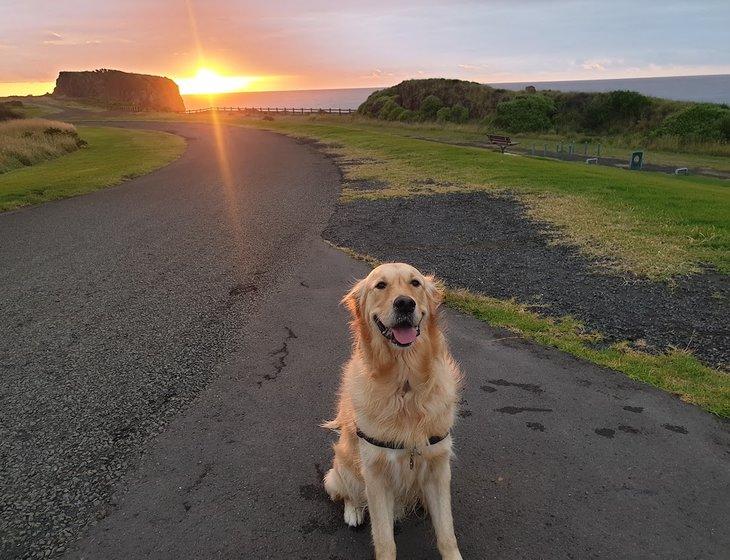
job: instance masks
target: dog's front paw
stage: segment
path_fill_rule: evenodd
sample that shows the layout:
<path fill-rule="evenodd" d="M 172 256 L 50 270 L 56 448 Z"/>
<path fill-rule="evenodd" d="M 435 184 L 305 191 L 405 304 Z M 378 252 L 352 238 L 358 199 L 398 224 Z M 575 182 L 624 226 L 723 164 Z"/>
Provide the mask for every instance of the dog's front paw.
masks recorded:
<path fill-rule="evenodd" d="M 364 513 L 364 508 L 355 506 L 351 501 L 345 501 L 344 506 L 344 520 L 347 525 L 351 527 L 357 527 L 363 523 Z"/>

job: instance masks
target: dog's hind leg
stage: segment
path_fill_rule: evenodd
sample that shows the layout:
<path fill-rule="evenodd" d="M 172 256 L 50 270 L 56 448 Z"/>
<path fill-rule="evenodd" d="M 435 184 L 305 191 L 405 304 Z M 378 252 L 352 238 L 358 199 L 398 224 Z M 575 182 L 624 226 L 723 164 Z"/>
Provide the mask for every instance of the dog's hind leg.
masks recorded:
<path fill-rule="evenodd" d="M 344 501 L 344 520 L 347 525 L 354 527 L 362 524 L 364 517 L 364 486 L 360 480 L 346 469 L 335 464 L 327 473 L 324 478 L 324 483 L 325 489 L 332 500 L 335 501 L 340 499 Z"/>

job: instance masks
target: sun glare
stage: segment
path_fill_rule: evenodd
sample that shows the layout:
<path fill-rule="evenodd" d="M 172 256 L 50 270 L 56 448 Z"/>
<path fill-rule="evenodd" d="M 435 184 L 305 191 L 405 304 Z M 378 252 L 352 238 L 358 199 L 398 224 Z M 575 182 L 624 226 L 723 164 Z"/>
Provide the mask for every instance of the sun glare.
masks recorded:
<path fill-rule="evenodd" d="M 219 74 L 213 70 L 206 68 L 199 68 L 194 77 L 190 78 L 179 78 L 175 80 L 179 87 L 181 94 L 217 94 L 239 92 L 247 90 L 252 83 L 257 80 L 255 77 L 245 76 L 224 76 Z"/>

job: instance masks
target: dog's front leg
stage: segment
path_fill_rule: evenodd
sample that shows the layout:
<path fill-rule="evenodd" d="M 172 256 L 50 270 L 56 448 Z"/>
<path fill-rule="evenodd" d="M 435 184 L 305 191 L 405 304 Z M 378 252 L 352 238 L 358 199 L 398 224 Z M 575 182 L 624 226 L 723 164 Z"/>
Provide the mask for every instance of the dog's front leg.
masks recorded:
<path fill-rule="evenodd" d="M 366 467 L 364 474 L 366 486 L 366 493 L 370 517 L 372 534 L 376 556 L 376 560 L 396 560 L 396 547 L 394 537 L 394 493 L 381 473 L 375 473 Z"/>
<path fill-rule="evenodd" d="M 433 524 L 437 539 L 437 545 L 443 560 L 462 560 L 454 532 L 451 501 L 450 481 L 451 477 L 450 460 L 448 453 L 434 458 L 431 470 L 423 485 L 424 498 Z"/>

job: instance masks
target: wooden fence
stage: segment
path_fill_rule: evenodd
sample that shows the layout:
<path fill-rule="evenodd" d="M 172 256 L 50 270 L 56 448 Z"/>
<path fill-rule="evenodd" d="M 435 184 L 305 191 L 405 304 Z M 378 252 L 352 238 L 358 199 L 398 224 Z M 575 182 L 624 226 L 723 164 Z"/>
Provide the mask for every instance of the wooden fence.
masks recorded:
<path fill-rule="evenodd" d="M 265 107 L 209 107 L 207 108 L 186 110 L 185 113 L 190 114 L 213 112 L 260 114 L 301 115 L 323 114 L 334 115 L 348 115 L 356 113 L 357 109 L 325 108 L 287 108 Z"/>

